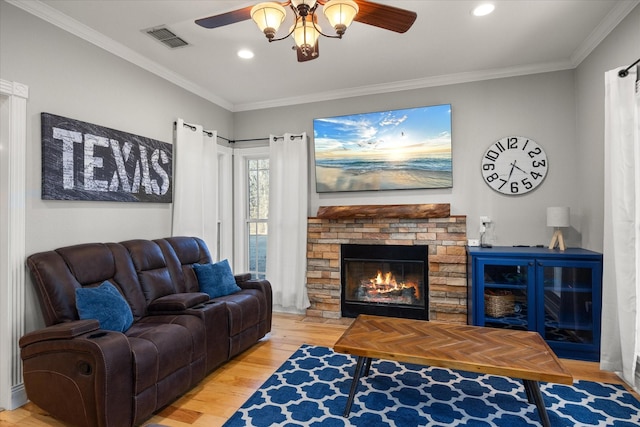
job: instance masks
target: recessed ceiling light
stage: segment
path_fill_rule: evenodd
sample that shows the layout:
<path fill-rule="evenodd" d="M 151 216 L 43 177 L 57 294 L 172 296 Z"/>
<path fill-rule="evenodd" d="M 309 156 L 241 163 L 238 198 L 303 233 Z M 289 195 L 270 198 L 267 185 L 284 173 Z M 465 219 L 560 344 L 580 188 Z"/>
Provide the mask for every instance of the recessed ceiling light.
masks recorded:
<path fill-rule="evenodd" d="M 237 55 L 241 58 L 246 59 L 250 59 L 254 57 L 254 53 L 251 51 L 247 49 L 242 49 L 238 51 Z"/>
<path fill-rule="evenodd" d="M 495 8 L 494 4 L 489 3 L 485 3 L 480 5 L 475 8 L 474 8 L 472 12 L 474 16 L 484 16 L 489 14 L 493 12 Z"/>

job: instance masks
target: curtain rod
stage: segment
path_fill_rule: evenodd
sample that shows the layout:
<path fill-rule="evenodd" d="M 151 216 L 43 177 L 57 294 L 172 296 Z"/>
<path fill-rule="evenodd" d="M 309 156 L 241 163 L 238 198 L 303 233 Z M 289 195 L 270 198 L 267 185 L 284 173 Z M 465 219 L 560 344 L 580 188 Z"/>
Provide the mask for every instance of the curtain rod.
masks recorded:
<path fill-rule="evenodd" d="M 222 139 L 228 142 L 229 143 L 234 144 L 237 142 L 241 142 L 260 141 L 269 141 L 269 138 L 254 138 L 238 140 L 232 140 L 218 135 L 218 138 Z"/>
<path fill-rule="evenodd" d="M 622 78 L 626 77 L 629 73 L 629 70 L 640 62 L 640 58 L 637 60 L 625 69 L 619 71 L 618 75 Z"/>
<path fill-rule="evenodd" d="M 232 140 L 219 135 L 217 135 L 217 138 L 221 139 L 229 143 L 234 144 L 237 142 L 264 141 L 269 141 L 271 138 L 254 138 L 238 140 Z M 183 126 L 188 128 L 193 131 L 198 130 L 196 126 L 183 122 Z M 298 138 L 302 139 L 303 135 L 302 134 L 296 135 L 291 134 L 290 137 L 291 140 Z M 202 131 L 209 136 L 213 136 L 213 132 L 205 130 Z M 273 138 L 277 141 L 279 139 L 284 139 L 284 136 L 277 136 Z M 174 122 L 174 127 L 177 127 L 177 122 Z"/>
<path fill-rule="evenodd" d="M 197 127 L 193 125 L 191 125 L 185 122 L 183 122 L 183 126 L 188 128 L 192 130 L 193 131 L 197 130 Z M 214 136 L 212 131 L 208 131 L 203 129 L 203 133 L 207 134 L 210 137 Z M 177 122 L 174 122 L 174 127 L 178 126 L 177 125 Z"/>
<path fill-rule="evenodd" d="M 221 136 L 218 136 L 218 138 L 222 139 L 228 142 L 233 144 L 237 142 L 261 141 L 268 141 L 271 139 L 269 138 L 254 138 L 238 140 L 231 140 Z M 290 137 L 291 141 L 297 138 L 303 139 L 303 135 L 302 134 L 296 135 L 291 134 Z M 284 136 L 275 136 L 274 139 L 275 140 L 283 139 L 284 141 Z"/>

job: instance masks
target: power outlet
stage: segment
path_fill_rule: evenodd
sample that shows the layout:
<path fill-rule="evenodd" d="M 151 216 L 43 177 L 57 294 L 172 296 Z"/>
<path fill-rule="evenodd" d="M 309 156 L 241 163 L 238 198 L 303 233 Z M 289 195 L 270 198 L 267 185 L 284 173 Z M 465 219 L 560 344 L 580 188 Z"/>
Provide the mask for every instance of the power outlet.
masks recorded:
<path fill-rule="evenodd" d="M 468 239 L 468 246 L 471 247 L 476 247 L 480 246 L 480 242 L 479 239 Z"/>

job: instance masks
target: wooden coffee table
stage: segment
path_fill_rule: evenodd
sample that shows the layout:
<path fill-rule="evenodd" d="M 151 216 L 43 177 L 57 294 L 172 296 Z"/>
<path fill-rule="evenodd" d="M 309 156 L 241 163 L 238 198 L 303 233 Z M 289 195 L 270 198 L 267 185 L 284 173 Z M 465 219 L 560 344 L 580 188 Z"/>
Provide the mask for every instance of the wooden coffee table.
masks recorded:
<path fill-rule="evenodd" d="M 373 358 L 446 368 L 522 379 L 529 403 L 536 405 L 543 426 L 550 426 L 549 420 L 539 386 L 538 381 L 572 384 L 573 378 L 547 344 L 537 332 L 521 331 L 436 322 L 365 315 L 360 315 L 333 347 L 335 351 L 358 356 L 356 367 L 343 417 L 348 417 L 361 376 L 367 375 Z"/>

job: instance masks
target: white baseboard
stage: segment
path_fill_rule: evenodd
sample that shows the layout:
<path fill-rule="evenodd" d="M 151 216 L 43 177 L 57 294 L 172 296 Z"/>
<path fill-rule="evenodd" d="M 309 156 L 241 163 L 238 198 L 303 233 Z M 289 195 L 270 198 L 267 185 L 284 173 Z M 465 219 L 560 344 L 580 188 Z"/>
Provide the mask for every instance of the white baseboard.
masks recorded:
<path fill-rule="evenodd" d="M 24 384 L 18 384 L 20 385 L 13 386 L 11 392 L 11 407 L 6 409 L 13 410 L 23 405 L 28 402 L 26 391 Z"/>

